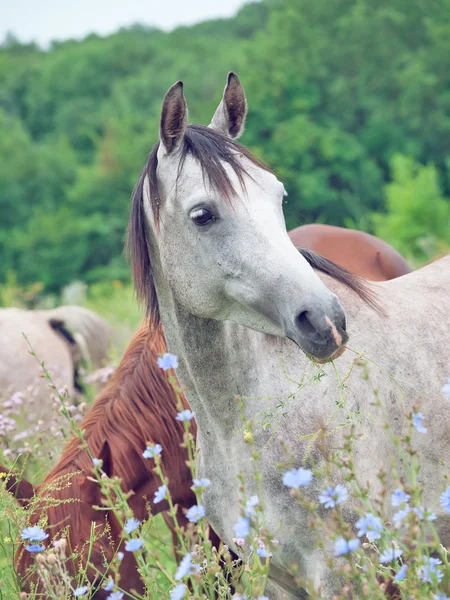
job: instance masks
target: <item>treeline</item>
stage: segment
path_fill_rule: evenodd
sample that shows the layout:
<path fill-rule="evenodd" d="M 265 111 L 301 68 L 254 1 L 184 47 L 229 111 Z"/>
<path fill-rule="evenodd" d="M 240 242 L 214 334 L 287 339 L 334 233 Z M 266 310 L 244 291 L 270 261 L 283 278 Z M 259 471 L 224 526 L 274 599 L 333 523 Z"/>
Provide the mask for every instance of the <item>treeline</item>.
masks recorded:
<path fill-rule="evenodd" d="M 220 98 L 227 71 L 237 70 L 245 87 L 251 109 L 243 142 L 268 161 L 283 180 L 290 195 L 285 209 L 289 227 L 313 221 L 355 226 L 377 232 L 405 253 L 419 259 L 430 257 L 450 244 L 450 0 L 338 0 L 326 3 L 315 0 L 265 0 L 244 6 L 234 18 L 211 21 L 167 33 L 138 25 L 102 39 L 94 34 L 79 42 L 54 43 L 47 52 L 9 37 L 0 49 L 0 283 L 15 274 L 20 284 L 43 283 L 47 291 L 56 291 L 73 279 L 92 281 L 129 278 L 122 250 L 130 194 L 151 145 L 156 140 L 161 102 L 166 89 L 179 78 L 185 82 L 191 121 L 207 124 Z"/>

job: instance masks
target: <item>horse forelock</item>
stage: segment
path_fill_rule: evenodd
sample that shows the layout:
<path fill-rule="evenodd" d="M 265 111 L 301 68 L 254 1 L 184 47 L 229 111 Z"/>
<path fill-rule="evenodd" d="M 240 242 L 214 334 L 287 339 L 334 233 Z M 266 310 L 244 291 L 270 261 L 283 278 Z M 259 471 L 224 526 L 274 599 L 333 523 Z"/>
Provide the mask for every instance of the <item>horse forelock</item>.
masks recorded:
<path fill-rule="evenodd" d="M 236 191 L 224 164 L 229 165 L 236 176 L 241 187 L 245 190 L 245 176 L 250 177 L 241 159 L 245 158 L 254 165 L 266 171 L 271 172 L 270 168 L 242 145 L 214 129 L 200 125 L 189 125 L 186 130 L 180 150 L 177 177 L 177 182 L 180 177 L 187 157 L 192 156 L 200 166 L 204 180 L 228 202 L 237 196 Z M 127 238 L 127 254 L 131 264 L 135 289 L 138 298 L 146 307 L 147 315 L 155 322 L 159 323 L 159 310 L 148 245 L 148 230 L 144 204 L 146 192 L 153 215 L 156 228 L 158 228 L 160 208 L 162 201 L 159 190 L 157 174 L 159 141 L 153 148 L 133 192 Z"/>

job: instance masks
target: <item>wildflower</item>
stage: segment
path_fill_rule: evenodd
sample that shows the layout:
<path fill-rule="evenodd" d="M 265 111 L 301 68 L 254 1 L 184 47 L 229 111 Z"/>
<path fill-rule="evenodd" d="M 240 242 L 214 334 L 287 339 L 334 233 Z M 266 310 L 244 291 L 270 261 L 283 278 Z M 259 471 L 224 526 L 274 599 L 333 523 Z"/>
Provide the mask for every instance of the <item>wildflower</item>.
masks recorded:
<path fill-rule="evenodd" d="M 107 597 L 107 600 L 122 600 L 122 599 L 124 596 L 123 592 L 119 591 L 115 591 Z"/>
<path fill-rule="evenodd" d="M 104 588 L 105 591 L 112 591 L 115 585 L 114 581 L 111 578 L 107 583 L 105 587 Z"/>
<path fill-rule="evenodd" d="M 245 543 L 245 539 L 241 538 L 233 538 L 233 540 L 232 540 L 236 545 L 240 547 L 244 546 Z"/>
<path fill-rule="evenodd" d="M 440 566 L 442 563 L 443 562 L 439 559 L 431 557 L 423 556 L 424 564 L 423 566 L 419 567 L 418 572 L 419 577 L 423 582 L 433 583 L 435 579 L 439 582 L 443 579 L 444 575 Z"/>
<path fill-rule="evenodd" d="M 88 590 L 88 586 L 83 586 L 76 588 L 73 592 L 73 596 L 77 597 L 82 596 L 86 594 Z"/>
<path fill-rule="evenodd" d="M 405 579 L 407 571 L 408 571 L 408 566 L 407 564 L 403 564 L 397 573 L 394 578 L 395 581 L 400 581 L 404 579 Z"/>
<path fill-rule="evenodd" d="M 234 525 L 234 529 L 236 537 L 241 538 L 245 538 L 249 535 L 250 531 L 250 520 L 246 517 L 244 517 L 240 516 L 236 524 Z"/>
<path fill-rule="evenodd" d="M 96 466 L 100 467 L 102 464 L 102 460 L 97 458 L 93 458 L 92 461 L 94 465 L 95 466 Z"/>
<path fill-rule="evenodd" d="M 418 516 L 419 520 L 433 521 L 437 519 L 437 515 L 427 510 L 422 506 L 423 507 L 414 508 L 412 509 L 414 513 Z"/>
<path fill-rule="evenodd" d="M 197 489 L 209 487 L 210 483 L 211 483 L 209 479 L 207 478 L 202 478 L 198 479 L 193 479 L 193 484 L 192 489 Z"/>
<path fill-rule="evenodd" d="M 153 503 L 157 504 L 158 503 L 160 502 L 166 497 L 167 493 L 167 489 L 165 485 L 161 485 L 158 489 L 154 494 L 154 498 Z"/>
<path fill-rule="evenodd" d="M 349 540 L 347 540 L 342 537 L 337 539 L 335 543 L 335 550 L 334 555 L 336 557 L 347 554 L 356 550 L 360 547 L 360 540 L 356 538 Z"/>
<path fill-rule="evenodd" d="M 450 513 L 450 486 L 448 486 L 446 490 L 441 494 L 440 499 L 440 503 L 441 505 L 446 511 Z"/>
<path fill-rule="evenodd" d="M 298 468 L 300 469 L 292 469 L 284 473 L 283 478 L 283 484 L 288 487 L 296 489 L 302 486 L 306 486 L 310 484 L 312 480 L 313 476 L 312 471 L 308 469 Z"/>
<path fill-rule="evenodd" d="M 394 523 L 398 523 L 402 521 L 410 512 L 411 510 L 410 508 L 407 504 L 405 507 L 396 512 L 393 516 L 393 521 Z"/>
<path fill-rule="evenodd" d="M 33 545 L 28 545 L 26 546 L 26 550 L 32 553 L 39 553 L 44 551 L 45 550 L 45 546 L 38 544 L 31 544 Z"/>
<path fill-rule="evenodd" d="M 334 488 L 330 486 L 327 490 L 323 491 L 319 498 L 319 502 L 325 506 L 325 508 L 333 508 L 344 501 L 348 499 L 348 492 L 345 486 L 339 484 Z"/>
<path fill-rule="evenodd" d="M 186 516 L 189 521 L 193 523 L 197 523 L 199 520 L 205 516 L 205 510 L 203 506 L 199 505 L 194 505 L 186 512 Z"/>
<path fill-rule="evenodd" d="M 259 505 L 259 499 L 257 495 L 253 495 L 246 503 L 245 515 L 248 519 L 252 518 L 255 514 L 254 508 Z"/>
<path fill-rule="evenodd" d="M 440 593 L 436 594 L 433 594 L 433 600 L 450 600 L 446 594 L 444 593 Z"/>
<path fill-rule="evenodd" d="M 122 561 L 124 557 L 124 553 L 120 551 L 117 554 L 117 558 L 119 561 L 120 562 Z"/>
<path fill-rule="evenodd" d="M 130 552 L 134 552 L 138 550 L 142 547 L 144 542 L 140 539 L 138 538 L 134 538 L 129 540 L 128 540 L 125 545 L 125 550 Z"/>
<path fill-rule="evenodd" d="M 441 392 L 446 395 L 450 398 L 450 377 L 448 378 L 447 379 L 447 383 L 441 388 Z"/>
<path fill-rule="evenodd" d="M 169 353 L 165 353 L 162 357 L 158 357 L 157 362 L 158 366 L 162 369 L 164 370 L 175 369 L 178 367 L 178 357 L 175 355 Z"/>
<path fill-rule="evenodd" d="M 395 547 L 392 547 L 382 553 L 379 558 L 379 562 L 382 563 L 390 562 L 397 559 L 398 558 L 403 554 L 403 550 L 394 548 Z"/>
<path fill-rule="evenodd" d="M 180 600 L 185 596 L 186 590 L 186 586 L 183 584 L 178 584 L 170 593 L 170 600 Z"/>
<path fill-rule="evenodd" d="M 362 517 L 357 521 L 356 526 L 359 530 L 357 534 L 359 538 L 366 535 L 369 541 L 372 542 L 380 538 L 383 530 L 383 525 L 381 519 L 370 513 L 367 513 L 365 517 Z"/>
<path fill-rule="evenodd" d="M 393 507 L 402 506 L 400 505 L 406 504 L 410 500 L 411 496 L 407 494 L 402 490 L 400 489 L 396 489 L 394 493 L 391 497 L 391 502 Z"/>
<path fill-rule="evenodd" d="M 124 527 L 125 532 L 129 534 L 140 526 L 140 521 L 136 519 L 132 518 L 131 518 L 129 519 L 128 519 Z"/>
<path fill-rule="evenodd" d="M 420 412 L 416 413 L 413 413 L 412 417 L 412 421 L 415 428 L 421 433 L 425 433 L 427 432 L 427 428 L 423 427 L 422 422 L 425 418 L 423 414 Z"/>
<path fill-rule="evenodd" d="M 201 567 L 192 563 L 192 555 L 189 553 L 184 556 L 184 557 L 180 563 L 176 572 L 175 576 L 175 580 L 179 581 L 181 579 L 188 575 L 195 573 L 199 573 Z"/>
<path fill-rule="evenodd" d="M 41 542 L 50 536 L 46 534 L 44 530 L 36 525 L 32 527 L 28 527 L 23 529 L 21 533 L 21 538 L 24 540 L 28 540 L 37 542 Z"/>
<path fill-rule="evenodd" d="M 245 595 L 241 595 L 235 594 L 237 595 L 233 595 L 232 600 L 248 600 L 248 597 Z"/>
<path fill-rule="evenodd" d="M 181 421 L 189 421 L 193 419 L 195 415 L 195 413 L 188 409 L 182 411 L 177 414 L 176 420 Z"/>
<path fill-rule="evenodd" d="M 260 558 L 269 558 L 273 556 L 272 553 L 267 550 L 264 544 L 265 543 L 260 543 L 258 549 L 257 547 L 256 552 Z"/>
<path fill-rule="evenodd" d="M 162 453 L 162 446 L 159 444 L 155 444 L 153 445 L 147 445 L 146 449 L 142 455 L 145 458 L 154 458 Z"/>

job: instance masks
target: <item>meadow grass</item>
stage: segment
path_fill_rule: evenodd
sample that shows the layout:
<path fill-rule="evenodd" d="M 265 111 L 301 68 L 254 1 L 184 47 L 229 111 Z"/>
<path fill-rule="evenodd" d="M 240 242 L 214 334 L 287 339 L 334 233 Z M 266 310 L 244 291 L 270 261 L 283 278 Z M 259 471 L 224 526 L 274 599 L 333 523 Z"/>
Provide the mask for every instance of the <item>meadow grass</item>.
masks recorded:
<path fill-rule="evenodd" d="M 415 406 L 407 414 L 408 426 L 402 435 L 395 435 L 387 429 L 398 461 L 392 468 L 398 486 L 391 498 L 386 496 L 384 473 L 380 473 L 381 491 L 375 498 L 356 476 L 353 465 L 353 446 L 358 437 L 359 415 L 346 413 L 345 401 L 341 393 L 337 406 L 347 431 L 345 447 L 329 457 L 329 465 L 322 473 L 314 468 L 289 468 L 296 463 L 294 457 L 287 457 L 281 484 L 290 489 L 291 500 L 310 514 L 308 526 L 315 529 L 320 540 L 331 541 L 334 551 L 329 557 L 329 565 L 341 577 L 342 589 L 332 600 L 346 600 L 350 597 L 383 600 L 394 579 L 397 597 L 402 600 L 445 600 L 450 592 L 450 572 L 447 549 L 440 544 L 434 525 L 436 506 L 423 506 L 423 485 L 420 481 L 420 461 L 414 447 L 414 436 L 426 434 L 426 419 Z M 202 485 L 196 490 L 197 502 L 188 531 L 178 535 L 180 551 L 185 560 L 179 567 L 174 558 L 171 533 L 161 515 L 149 517 L 129 532 L 125 528 L 133 515 L 119 481 L 106 477 L 100 464 L 93 463 L 92 476 L 96 479 L 105 499 L 104 507 L 112 510 L 124 528 L 124 537 L 134 550 L 142 578 L 148 589 L 145 597 L 151 600 L 188 598 L 263 599 L 271 555 L 277 551 L 278 540 L 264 526 L 263 489 L 254 497 L 246 497 L 246 481 L 241 481 L 241 516 L 235 527 L 237 545 L 241 546 L 247 557 L 246 565 L 232 559 L 225 546 L 219 554 L 212 549 L 202 507 Z M 32 434 L 27 432 L 26 441 L 13 437 L 30 428 L 24 414 L 24 401 L 2 414 L 16 421 L 14 431 L 4 431 L 0 437 L 2 461 L 23 471 L 34 482 L 41 481 L 57 458 L 63 446 L 72 434 L 83 437 L 80 425 L 85 409 L 74 408 L 64 391 L 48 390 L 58 401 L 48 399 L 54 406 L 54 419 L 47 429 L 43 424 Z M 27 524 L 27 514 L 0 483 L 0 600 L 44 597 L 36 593 L 21 596 L 13 559 L 20 536 Z M 98 286 L 89 294 L 86 305 L 100 313 L 119 329 L 124 345 L 141 320 L 128 286 Z M 44 596 L 56 600 L 77 596 L 88 599 L 93 591 L 85 575 L 87 566 L 79 569 L 76 581 L 67 578 L 64 564 L 69 558 L 50 545 L 45 551 L 35 555 L 42 571 L 49 570 L 49 557 L 59 562 L 53 578 L 61 588 L 49 585 Z M 118 574 L 119 557 L 115 556 L 109 563 L 104 585 L 111 580 L 111 600 L 142 597 L 121 590 Z M 253 430 L 258 424 L 243 417 L 242 434 L 251 451 L 255 465 L 255 477 L 260 485 L 258 466 L 259 452 L 254 445 Z M 161 480 L 161 494 L 170 500 L 167 480 L 161 468 L 160 456 L 153 446 L 146 450 Z M 185 421 L 185 442 L 190 454 L 189 464 L 195 480 L 195 445 L 189 430 L 189 414 Z M 344 519 L 346 503 L 356 501 L 359 519 L 352 529 Z M 313 478 L 324 478 L 322 493 L 313 502 L 305 492 Z M 441 509 L 450 513 L 450 487 L 447 480 L 442 481 Z M 298 580 L 307 590 L 312 600 L 331 600 L 312 588 L 311 582 Z M 170 357 L 162 364 L 169 370 L 172 386 L 180 393 Z M 319 385 L 324 372 L 319 368 L 315 378 L 303 385 Z M 450 398 L 450 379 L 447 384 L 443 374 L 442 393 Z M 385 514 L 386 504 L 395 506 L 395 515 L 391 519 Z M 336 485 L 331 474 L 337 470 L 344 484 Z M 91 390 L 86 399 L 89 405 L 95 395 Z M 271 427 L 265 414 L 262 426 Z M 177 518 L 173 505 L 170 510 L 173 519 Z M 336 382 L 342 388 L 343 377 Z M 94 543 L 95 534 L 86 543 Z M 374 404 L 379 403 L 374 390 Z"/>

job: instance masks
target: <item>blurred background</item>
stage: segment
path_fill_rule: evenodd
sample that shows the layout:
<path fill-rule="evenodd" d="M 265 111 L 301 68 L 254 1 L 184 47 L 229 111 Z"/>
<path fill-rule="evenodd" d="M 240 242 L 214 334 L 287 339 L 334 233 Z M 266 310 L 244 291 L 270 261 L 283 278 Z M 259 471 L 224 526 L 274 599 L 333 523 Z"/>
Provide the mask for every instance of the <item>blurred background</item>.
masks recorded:
<path fill-rule="evenodd" d="M 157 139 L 161 102 L 168 87 L 178 79 L 184 80 L 191 121 L 208 124 L 222 93 L 228 70 L 238 72 L 249 100 L 249 116 L 242 142 L 266 160 L 282 180 L 289 194 L 285 209 L 288 228 L 315 221 L 367 230 L 389 242 L 417 267 L 450 250 L 450 0 L 264 0 L 246 3 L 239 0 L 141 1 L 114 2 L 99 0 L 68 2 L 17 0 L 13 3 L 0 0 L 1 45 L 0 55 L 0 306 L 49 307 L 61 303 L 81 303 L 134 330 L 139 320 L 123 250 L 130 195 L 151 146 Z"/>

